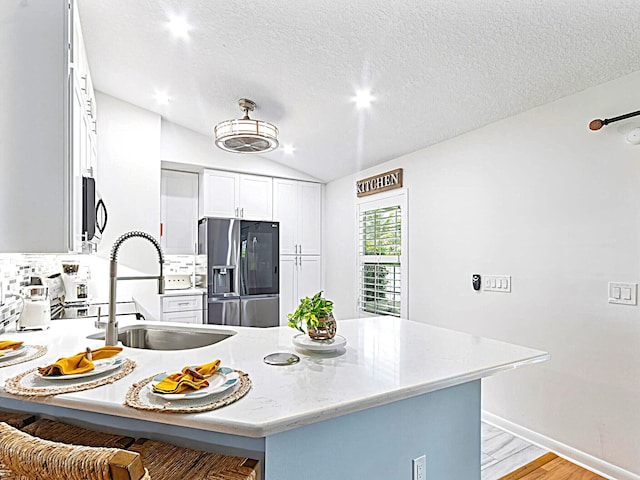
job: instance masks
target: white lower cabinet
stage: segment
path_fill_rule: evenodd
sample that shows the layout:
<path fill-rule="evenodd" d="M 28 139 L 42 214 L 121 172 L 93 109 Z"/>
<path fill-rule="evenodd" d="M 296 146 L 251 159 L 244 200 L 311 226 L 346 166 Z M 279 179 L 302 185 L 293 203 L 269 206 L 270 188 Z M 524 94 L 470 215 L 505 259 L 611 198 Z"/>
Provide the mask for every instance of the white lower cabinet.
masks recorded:
<path fill-rule="evenodd" d="M 305 256 L 283 255 L 280 258 L 280 325 L 287 325 L 287 314 L 294 312 L 298 305 L 301 298 L 311 296 L 320 290 L 322 281 L 321 268 L 321 256 Z"/>
<path fill-rule="evenodd" d="M 162 321 L 199 324 L 203 324 L 203 294 L 194 294 L 190 295 L 176 295 L 164 296 L 162 299 L 162 308 L 161 317 Z"/>
<path fill-rule="evenodd" d="M 199 311 L 187 311 L 164 313 L 162 315 L 162 321 L 183 323 L 198 324 L 203 324 L 203 311 L 201 310 Z"/>

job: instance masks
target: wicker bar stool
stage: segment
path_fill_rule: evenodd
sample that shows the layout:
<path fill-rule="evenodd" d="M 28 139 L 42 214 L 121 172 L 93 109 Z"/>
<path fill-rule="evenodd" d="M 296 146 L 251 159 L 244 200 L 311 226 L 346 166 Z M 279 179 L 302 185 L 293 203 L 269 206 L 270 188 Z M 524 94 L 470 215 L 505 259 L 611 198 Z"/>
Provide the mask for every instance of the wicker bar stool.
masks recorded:
<path fill-rule="evenodd" d="M 47 419 L 40 419 L 21 429 L 25 432 L 36 437 L 43 439 L 61 443 L 79 445 L 93 447 L 105 447 L 126 449 L 134 443 L 135 439 L 131 437 L 115 434 L 105 433 L 71 425 L 66 424 L 61 422 Z"/>
<path fill-rule="evenodd" d="M 31 414 L 27 414 L 5 411 L 0 409 L 0 422 L 3 422 L 14 427 L 20 429 L 36 420 L 35 416 Z"/>
<path fill-rule="evenodd" d="M 64 444 L 41 439 L 16 429 L 4 423 L 0 423 L 0 480 L 80 480 L 84 479 L 101 480 L 150 480 L 149 474 L 144 469 L 139 454 L 115 448 L 91 447 Z"/>
<path fill-rule="evenodd" d="M 157 480 L 259 480 L 260 467 L 258 462 L 252 459 L 207 452 L 176 446 L 168 443 L 152 440 L 140 439 L 134 443 L 134 438 L 95 431 L 47 419 L 40 419 L 25 427 L 23 431 L 39 438 L 55 442 L 93 447 L 109 447 L 125 449 L 139 454 L 143 465 L 148 469 L 151 479 Z"/>
<path fill-rule="evenodd" d="M 260 480 L 260 470 L 258 461 L 244 457 L 231 456 L 185 448 L 154 440 L 140 439 L 131 446 L 129 450 L 140 454 L 143 462 L 153 480 L 175 480 L 179 479 L 200 480 Z"/>

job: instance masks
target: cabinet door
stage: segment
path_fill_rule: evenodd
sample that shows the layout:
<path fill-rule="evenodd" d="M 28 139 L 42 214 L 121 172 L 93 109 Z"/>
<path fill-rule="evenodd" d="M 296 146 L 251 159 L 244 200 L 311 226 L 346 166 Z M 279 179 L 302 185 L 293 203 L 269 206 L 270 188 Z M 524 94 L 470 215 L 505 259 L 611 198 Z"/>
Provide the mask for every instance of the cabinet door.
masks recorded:
<path fill-rule="evenodd" d="M 280 263 L 280 325 L 287 325 L 287 314 L 293 313 L 299 300 L 297 296 L 296 287 L 297 277 L 296 279 L 297 257 L 293 256 L 280 256 Z"/>
<path fill-rule="evenodd" d="M 273 187 L 274 193 L 274 200 L 273 204 L 274 210 L 274 220 L 279 222 L 280 242 L 280 254 L 296 254 L 298 202 L 298 182 L 293 180 L 275 179 Z"/>
<path fill-rule="evenodd" d="M 321 274 L 321 258 L 318 256 L 298 256 L 297 267 L 297 294 L 299 298 L 311 297 L 316 293 L 321 290 L 321 285 L 322 281 Z"/>
<path fill-rule="evenodd" d="M 71 89 L 72 94 L 71 113 L 71 133 L 72 151 L 69 159 L 72 178 L 72 185 L 70 205 L 71 209 L 70 214 L 70 223 L 71 229 L 70 233 L 71 241 L 69 249 L 74 252 L 82 252 L 82 177 L 86 165 L 89 160 L 87 157 L 87 133 L 86 115 L 84 115 L 84 98 L 81 90 L 81 86 L 76 77 L 72 75 L 70 80 L 72 84 Z"/>
<path fill-rule="evenodd" d="M 321 250 L 322 200 L 322 188 L 320 184 L 307 182 L 298 182 L 298 246 L 298 253 L 304 255 L 321 255 Z"/>
<path fill-rule="evenodd" d="M 229 218 L 234 218 L 238 216 L 236 208 L 238 204 L 239 188 L 239 178 L 238 174 L 221 171 L 210 171 L 206 170 L 203 174 L 202 193 L 202 201 L 201 216 L 205 216 Z"/>
<path fill-rule="evenodd" d="M 72 21 L 78 13 L 65 2 L 48 0 L 22 2 L 6 1 L 0 2 L 1 33 L 0 62 L 3 71 L 0 75 L 0 164 L 2 168 L 0 187 L 2 198 L 0 202 L 0 253 L 54 253 L 81 252 L 81 220 L 82 186 L 79 167 L 75 167 L 73 129 L 80 126 L 74 124 L 74 81 L 70 71 L 74 60 L 71 56 L 80 42 L 74 42 Z"/>
<path fill-rule="evenodd" d="M 198 178 L 197 174 L 185 172 L 162 170 L 161 175 L 161 221 L 163 225 L 161 240 L 162 246 L 166 254 L 194 254 L 197 238 L 198 204 Z"/>
<path fill-rule="evenodd" d="M 203 324 L 203 311 L 202 310 L 198 311 L 184 311 L 167 313 L 163 313 L 162 317 L 162 321 L 184 323 L 199 324 Z"/>
<path fill-rule="evenodd" d="M 162 310 L 163 314 L 172 312 L 191 311 L 203 311 L 203 294 L 195 294 L 193 295 L 180 295 L 174 296 L 170 295 L 162 297 Z"/>
<path fill-rule="evenodd" d="M 268 177 L 248 175 L 239 175 L 239 199 L 238 206 L 240 209 L 240 217 L 249 220 L 266 220 L 268 221 L 273 219 L 273 209 L 272 178 Z"/>
<path fill-rule="evenodd" d="M 89 157 L 88 162 L 89 167 L 88 167 L 92 177 L 96 180 L 98 178 L 97 167 L 97 154 L 96 135 L 89 135 L 88 140 L 88 153 Z"/>

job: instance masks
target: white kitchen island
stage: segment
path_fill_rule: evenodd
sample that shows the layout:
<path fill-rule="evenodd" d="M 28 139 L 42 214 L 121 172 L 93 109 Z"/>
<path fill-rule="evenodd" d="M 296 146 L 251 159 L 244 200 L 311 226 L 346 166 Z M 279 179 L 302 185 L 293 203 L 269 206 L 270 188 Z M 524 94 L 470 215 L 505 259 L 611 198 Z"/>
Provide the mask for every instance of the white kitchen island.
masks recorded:
<path fill-rule="evenodd" d="M 132 373 L 113 384 L 75 393 L 29 399 L 0 392 L 0 408 L 48 415 L 70 423 L 138 437 L 155 438 L 179 444 L 234 454 L 244 454 L 263 461 L 266 480 L 339 480 L 344 479 L 411 480 L 412 458 L 427 455 L 427 480 L 480 480 L 480 410 L 481 378 L 506 370 L 549 359 L 545 352 L 392 317 L 379 317 L 339 321 L 338 333 L 347 339 L 346 349 L 331 353 L 297 352 L 290 341 L 297 332 L 287 327 L 257 328 L 202 326 L 187 328 L 229 330 L 237 333 L 216 345 L 183 351 L 155 351 L 127 348 L 122 353 L 139 365 Z M 122 405 L 130 384 L 163 371 L 178 371 L 185 365 L 204 363 L 220 357 L 222 364 L 248 373 L 253 385 L 251 391 L 236 403 L 208 413 L 180 414 L 144 412 Z M 103 344 L 97 340 L 88 340 L 86 336 L 97 332 L 91 320 L 55 320 L 48 332 L 6 333 L 0 337 L 50 346 L 47 356 L 12 367 L 0 368 L 0 386 L 8 378 L 26 370 L 53 362 L 59 357 Z M 294 352 L 302 361 L 290 366 L 269 366 L 262 361 L 266 355 L 276 352 Z M 135 323 L 148 323 L 121 319 L 120 327 Z"/>

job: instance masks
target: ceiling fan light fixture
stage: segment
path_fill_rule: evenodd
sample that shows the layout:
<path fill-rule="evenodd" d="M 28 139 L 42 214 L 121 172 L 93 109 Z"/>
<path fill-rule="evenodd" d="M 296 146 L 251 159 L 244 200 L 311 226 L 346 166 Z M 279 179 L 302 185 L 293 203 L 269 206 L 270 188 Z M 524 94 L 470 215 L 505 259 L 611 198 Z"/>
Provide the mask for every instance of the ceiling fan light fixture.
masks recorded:
<path fill-rule="evenodd" d="M 238 102 L 240 108 L 245 114 L 242 119 L 228 120 L 221 122 L 214 127 L 215 144 L 223 150 L 235 153 L 264 153 L 272 151 L 278 147 L 279 143 L 277 138 L 279 133 L 278 128 L 272 124 L 261 120 L 254 120 L 249 118 L 249 112 L 254 110 L 256 106 L 255 102 L 242 98 Z"/>

